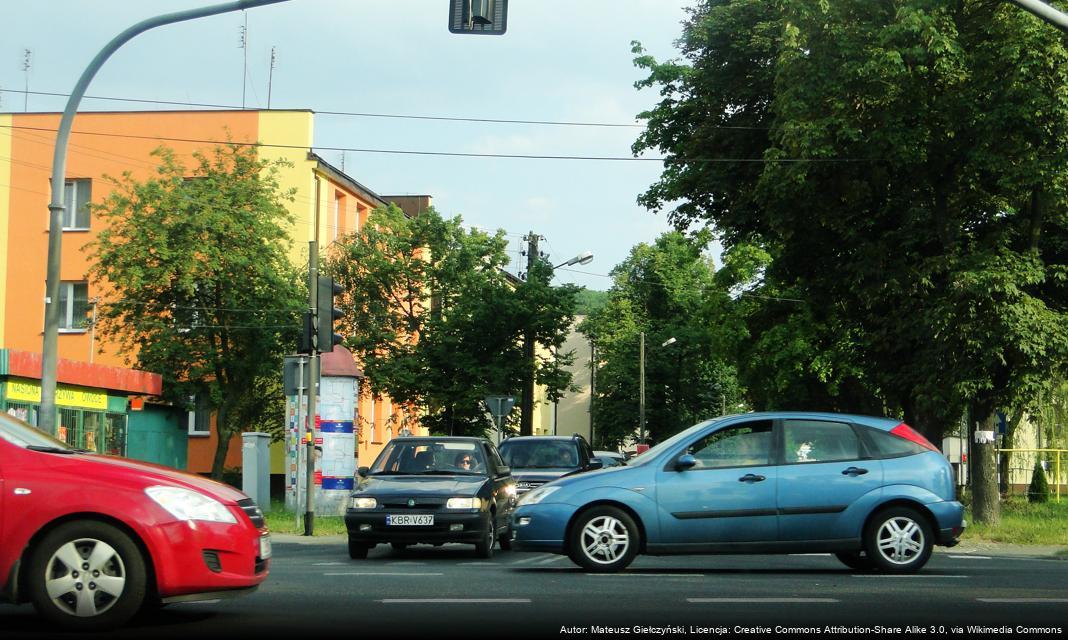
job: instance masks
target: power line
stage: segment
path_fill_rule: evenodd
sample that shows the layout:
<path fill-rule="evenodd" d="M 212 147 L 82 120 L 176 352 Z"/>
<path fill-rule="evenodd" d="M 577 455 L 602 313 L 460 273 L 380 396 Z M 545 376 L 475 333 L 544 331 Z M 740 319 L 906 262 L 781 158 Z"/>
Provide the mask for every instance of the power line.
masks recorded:
<path fill-rule="evenodd" d="M 71 131 L 73 135 L 78 135 L 188 143 L 195 144 L 230 145 L 252 147 L 308 150 L 315 149 L 327 151 L 407 155 L 508 159 L 572 160 L 589 161 L 687 163 L 758 163 L 762 164 L 781 163 L 845 163 L 868 162 L 868 159 L 848 158 L 678 158 L 672 157 L 582 156 L 517 154 L 500 154 L 362 148 L 292 145 L 256 142 L 256 143 L 220 140 L 184 138 L 157 135 L 153 136 L 81 131 Z M 21 130 L 55 132 L 52 128 L 11 125 L 0 125 L 0 127 Z"/>
<path fill-rule="evenodd" d="M 620 128 L 645 128 L 645 124 L 635 123 L 610 123 L 604 122 L 536 120 L 443 116 L 385 113 L 321 110 L 309 109 L 319 115 L 394 119 L 480 123 L 581 127 Z M 246 107 L 226 104 L 155 100 L 151 99 L 85 95 L 83 99 L 130 103 L 193 107 L 226 110 L 240 110 Z M 20 93 L 56 97 L 68 97 L 69 94 L 56 92 L 26 91 L 11 89 L 0 89 L 0 92 Z M 749 130 L 766 131 L 771 127 L 717 125 L 710 128 L 728 130 Z"/>

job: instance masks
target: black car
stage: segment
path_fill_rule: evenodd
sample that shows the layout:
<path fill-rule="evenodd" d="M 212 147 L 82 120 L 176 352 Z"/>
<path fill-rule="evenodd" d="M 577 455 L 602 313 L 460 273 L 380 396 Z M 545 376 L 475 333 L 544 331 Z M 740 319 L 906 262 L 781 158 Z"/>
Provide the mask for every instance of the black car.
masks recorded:
<path fill-rule="evenodd" d="M 370 468 L 360 467 L 358 482 L 345 515 L 349 554 L 352 559 L 365 558 L 369 549 L 379 543 L 391 543 L 396 550 L 417 543 L 441 544 L 448 542 L 473 543 L 480 558 L 490 558 L 497 541 L 505 551 L 510 548 L 510 518 L 517 502 L 515 482 L 508 467 L 492 444 L 480 438 L 462 437 L 404 437 L 391 440 Z"/>
<path fill-rule="evenodd" d="M 546 483 L 561 477 L 573 474 L 603 468 L 603 462 L 596 459 L 589 444 L 582 436 L 576 434 L 572 436 L 522 436 L 510 438 L 500 444 L 500 453 L 513 472 L 517 485 L 517 493 L 521 495 Z"/>

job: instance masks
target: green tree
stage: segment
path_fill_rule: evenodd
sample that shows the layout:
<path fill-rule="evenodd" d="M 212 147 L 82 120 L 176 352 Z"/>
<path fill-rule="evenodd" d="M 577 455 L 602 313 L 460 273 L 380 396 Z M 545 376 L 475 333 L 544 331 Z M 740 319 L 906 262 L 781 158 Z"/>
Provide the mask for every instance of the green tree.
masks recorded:
<path fill-rule="evenodd" d="M 276 177 L 279 163 L 259 160 L 254 148 L 231 144 L 193 155 L 193 166 L 188 169 L 172 150 L 162 147 L 153 152 L 161 160 L 155 176 L 139 182 L 128 172 L 118 179 L 109 178 L 116 189 L 93 210 L 106 225 L 88 249 L 94 259 L 90 275 L 104 286 L 103 303 L 98 317 L 101 331 L 131 363 L 163 375 L 163 395 L 177 406 L 186 406 L 191 396 L 204 397 L 215 414 L 219 440 L 212 467 L 212 477 L 221 478 L 231 436 L 250 426 L 268 423 L 280 428 L 284 418 L 281 402 L 254 392 L 277 387 L 282 357 L 296 338 L 299 313 L 305 298 L 298 272 L 288 261 L 288 226 L 292 219 L 283 203 L 293 195 L 280 189 Z"/>
<path fill-rule="evenodd" d="M 731 413 L 742 399 L 731 352 L 738 326 L 729 317 L 731 299 L 726 288 L 717 281 L 711 260 L 704 253 L 706 236 L 693 241 L 676 232 L 661 235 L 653 245 L 641 244 L 632 249 L 629 258 L 612 270 L 613 282 L 606 305 L 586 318 L 579 330 L 597 343 L 599 365 L 594 410 L 598 446 L 619 446 L 634 436 L 639 427 L 639 347 L 641 331 L 646 334 L 646 432 L 654 440 L 661 440 L 698 421 L 717 415 L 725 408 Z M 676 338 L 672 344 L 660 346 L 671 338 Z"/>
<path fill-rule="evenodd" d="M 540 344 L 562 346 L 573 314 L 573 291 L 534 285 L 543 280 L 540 270 L 521 283 L 506 273 L 507 242 L 502 231 L 492 236 L 476 230 L 468 231 L 460 218 L 444 219 L 433 208 L 410 219 L 398 207 L 376 209 L 359 232 L 339 240 L 325 267 L 345 289 L 342 299 L 348 335 L 345 343 L 360 358 L 373 391 L 388 394 L 393 400 L 420 409 L 422 424 L 436 433 L 477 435 L 492 427 L 482 401 L 486 395 L 514 392 L 520 388 L 524 368 L 521 337 L 525 327 L 531 326 Z M 567 353 L 558 358 L 538 358 L 535 378 L 557 396 L 571 383 L 564 367 L 571 362 Z"/>
<path fill-rule="evenodd" d="M 1060 161 L 1068 150 L 1068 58 L 1064 36 L 1008 3 L 991 0 L 897 0 L 893 2 L 782 0 L 705 0 L 694 9 L 680 42 L 688 63 L 656 61 L 636 48 L 636 63 L 650 73 L 638 86 L 660 88 L 661 102 L 644 115 L 650 124 L 634 146 L 636 152 L 658 148 L 671 156 L 662 177 L 640 199 L 653 210 L 672 205 L 675 224 L 712 224 L 727 246 L 755 242 L 771 255 L 763 284 L 803 301 L 788 315 L 795 327 L 777 339 L 823 357 L 837 366 L 820 381 L 842 408 L 879 406 L 906 419 L 937 443 L 968 404 L 972 414 L 988 424 L 995 408 L 1026 405 L 1068 363 L 1066 182 Z M 781 322 L 754 327 L 755 331 L 784 333 Z M 711 162 L 725 157 L 759 162 Z"/>

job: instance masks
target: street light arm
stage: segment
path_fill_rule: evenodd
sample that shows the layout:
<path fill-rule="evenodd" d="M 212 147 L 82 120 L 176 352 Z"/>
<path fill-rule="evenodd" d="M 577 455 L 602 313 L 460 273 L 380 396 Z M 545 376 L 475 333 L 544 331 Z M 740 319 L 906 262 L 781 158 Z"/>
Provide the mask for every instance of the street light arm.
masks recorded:
<path fill-rule="evenodd" d="M 1021 8 L 1031 13 L 1063 31 L 1068 33 L 1068 15 L 1040 0 L 1008 0 Z"/>
<path fill-rule="evenodd" d="M 52 169 L 51 200 L 49 207 L 49 226 L 44 333 L 42 348 L 41 400 L 39 425 L 51 433 L 55 434 L 55 400 L 59 311 L 58 305 L 62 232 L 63 198 L 68 144 L 73 120 L 86 89 L 98 71 L 114 52 L 136 35 L 156 27 L 193 19 L 283 2 L 288 0 L 238 0 L 233 2 L 166 14 L 144 20 L 126 29 L 110 41 L 92 60 L 81 75 L 70 95 L 60 121 L 55 143 Z"/>

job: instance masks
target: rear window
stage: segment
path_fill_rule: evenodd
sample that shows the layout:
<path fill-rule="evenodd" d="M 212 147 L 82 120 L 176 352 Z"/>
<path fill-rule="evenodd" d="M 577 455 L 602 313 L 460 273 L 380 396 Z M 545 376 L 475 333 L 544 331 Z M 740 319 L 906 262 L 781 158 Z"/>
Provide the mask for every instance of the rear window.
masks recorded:
<path fill-rule="evenodd" d="M 927 452 L 928 449 L 907 439 L 896 436 L 888 432 L 867 428 L 864 432 L 873 449 L 874 456 L 878 458 L 887 458 L 907 456 Z"/>
<path fill-rule="evenodd" d="M 499 450 L 505 462 L 509 467 L 518 468 L 573 468 L 579 466 L 579 457 L 577 448 L 572 441 L 552 440 L 518 440 L 514 439 L 503 442 Z"/>

